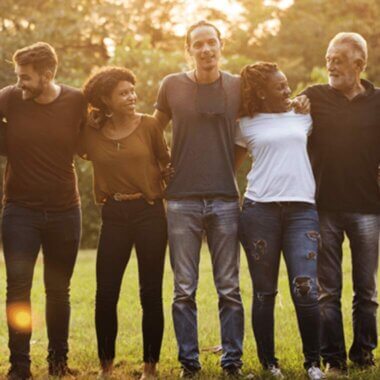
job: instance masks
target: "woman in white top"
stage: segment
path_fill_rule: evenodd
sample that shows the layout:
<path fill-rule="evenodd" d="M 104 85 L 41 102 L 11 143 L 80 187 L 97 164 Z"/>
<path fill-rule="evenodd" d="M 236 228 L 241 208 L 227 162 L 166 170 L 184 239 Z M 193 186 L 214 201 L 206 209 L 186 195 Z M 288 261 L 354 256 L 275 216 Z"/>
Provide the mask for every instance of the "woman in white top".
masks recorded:
<path fill-rule="evenodd" d="M 238 166 L 247 151 L 252 155 L 254 162 L 248 176 L 248 181 L 239 228 L 240 237 L 246 253 L 253 285 L 252 323 L 257 346 L 259 359 L 264 368 L 274 377 L 283 378 L 274 350 L 274 308 L 277 289 L 280 255 L 283 251 L 288 273 L 291 293 L 296 310 L 305 359 L 304 365 L 310 379 L 321 379 L 325 377 L 319 367 L 320 363 L 319 330 L 320 324 L 317 291 L 317 262 L 319 235 L 318 216 L 314 202 L 315 184 L 307 152 L 307 138 L 312 126 L 311 115 L 298 114 L 291 110 L 290 90 L 285 76 L 274 63 L 260 62 L 242 68 L 241 77 L 242 111 L 236 138 L 236 162 Z"/>

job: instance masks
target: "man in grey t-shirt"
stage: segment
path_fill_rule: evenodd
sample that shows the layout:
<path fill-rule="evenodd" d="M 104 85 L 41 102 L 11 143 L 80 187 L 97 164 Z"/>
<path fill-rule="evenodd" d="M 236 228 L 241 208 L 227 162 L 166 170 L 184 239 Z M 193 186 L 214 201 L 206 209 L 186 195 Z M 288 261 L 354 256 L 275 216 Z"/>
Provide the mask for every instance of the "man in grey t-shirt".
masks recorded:
<path fill-rule="evenodd" d="M 221 54 L 222 44 L 219 30 L 213 25 L 204 21 L 191 25 L 186 36 L 187 51 L 195 63 L 195 70 L 189 72 L 172 74 L 165 78 L 159 91 L 155 114 L 162 126 L 166 126 L 171 118 L 173 125 L 172 162 L 174 169 L 174 175 L 167 189 L 168 209 L 168 227 L 171 261 L 174 273 L 175 286 L 173 308 L 173 319 L 179 350 L 179 360 L 183 366 L 182 377 L 193 377 L 200 369 L 197 329 L 197 313 L 195 297 L 198 280 L 200 252 L 203 234 L 206 235 L 212 259 L 214 281 L 218 293 L 223 353 L 221 364 L 226 375 L 236 376 L 240 374 L 244 320 L 239 285 L 239 246 L 237 233 L 239 212 L 238 191 L 234 173 L 234 140 L 236 121 L 240 99 L 240 78 L 219 70 L 219 59 Z"/>

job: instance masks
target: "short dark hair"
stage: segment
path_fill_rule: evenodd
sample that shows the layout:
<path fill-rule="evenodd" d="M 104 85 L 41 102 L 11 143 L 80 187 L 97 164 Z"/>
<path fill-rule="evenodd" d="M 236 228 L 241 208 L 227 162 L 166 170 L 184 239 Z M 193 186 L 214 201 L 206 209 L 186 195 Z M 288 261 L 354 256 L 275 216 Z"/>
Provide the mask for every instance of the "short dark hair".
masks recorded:
<path fill-rule="evenodd" d="M 257 63 L 246 65 L 241 71 L 241 103 L 239 115 L 242 117 L 246 116 L 253 117 L 257 113 L 258 113 L 262 104 L 262 99 L 259 98 L 257 91 L 265 87 L 266 84 L 270 75 L 279 71 L 279 67 L 276 63 L 266 62 L 257 62 Z"/>
<path fill-rule="evenodd" d="M 213 24 L 210 22 L 206 20 L 202 20 L 192 24 L 187 30 L 186 35 L 186 39 L 185 41 L 187 49 L 191 44 L 191 33 L 196 29 L 204 26 L 211 27 L 216 31 L 218 39 L 221 43 L 222 39 L 221 38 L 221 33 L 219 29 Z"/>
<path fill-rule="evenodd" d="M 83 86 L 83 94 L 89 106 L 90 117 L 94 120 L 96 120 L 100 127 L 103 125 L 106 119 L 106 114 L 109 112 L 107 106 L 102 99 L 104 97 L 109 97 L 120 81 L 127 81 L 135 85 L 136 81 L 136 77 L 132 71 L 123 67 L 107 66 L 99 69 L 88 77 Z"/>
<path fill-rule="evenodd" d="M 58 60 L 57 55 L 54 48 L 49 44 L 45 42 L 38 42 L 31 45 L 25 47 L 16 51 L 13 56 L 13 63 L 21 66 L 28 65 L 32 65 L 33 69 L 39 73 L 43 73 L 49 69 L 53 74 L 55 76 L 58 64 Z"/>

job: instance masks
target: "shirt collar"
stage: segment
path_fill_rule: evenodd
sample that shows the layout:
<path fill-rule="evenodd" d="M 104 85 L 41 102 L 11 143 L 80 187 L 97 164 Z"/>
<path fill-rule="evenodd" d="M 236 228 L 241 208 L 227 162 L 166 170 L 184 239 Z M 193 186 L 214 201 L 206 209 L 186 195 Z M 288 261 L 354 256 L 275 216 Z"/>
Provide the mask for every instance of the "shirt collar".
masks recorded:
<path fill-rule="evenodd" d="M 359 94 L 352 99 L 350 100 L 352 101 L 372 95 L 375 90 L 375 88 L 373 84 L 369 81 L 365 79 L 361 79 L 361 83 L 365 89 L 365 91 L 364 92 Z M 329 85 L 328 86 L 329 88 L 332 92 L 341 97 L 345 97 L 345 95 L 340 92 L 341 91 L 335 89 Z"/>

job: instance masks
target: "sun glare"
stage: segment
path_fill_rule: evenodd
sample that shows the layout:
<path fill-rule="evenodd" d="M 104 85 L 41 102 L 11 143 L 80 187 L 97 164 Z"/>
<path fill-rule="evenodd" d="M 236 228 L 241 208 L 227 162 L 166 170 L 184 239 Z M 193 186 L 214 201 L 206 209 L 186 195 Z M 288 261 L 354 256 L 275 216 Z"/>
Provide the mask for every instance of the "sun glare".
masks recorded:
<path fill-rule="evenodd" d="M 16 329 L 24 331 L 31 331 L 32 324 L 32 320 L 30 310 L 26 304 L 19 303 L 8 306 L 8 317 L 10 325 Z"/>
<path fill-rule="evenodd" d="M 242 6 L 235 0 L 212 0 L 208 1 L 196 0 L 190 1 L 182 1 L 178 9 L 178 13 L 175 17 L 176 25 L 174 29 L 176 34 L 181 36 L 185 34 L 188 27 L 195 22 L 205 17 L 205 13 L 204 10 L 208 8 L 213 8 L 226 14 L 227 18 L 231 21 L 238 21 L 244 10 Z M 277 5 L 280 9 L 285 9 L 291 6 L 294 2 L 294 0 L 282 0 L 278 1 L 270 0 L 263 0 L 265 5 L 269 6 L 272 5 Z M 226 31 L 226 24 L 222 21 L 213 20 L 213 21 L 224 35 Z"/>
<path fill-rule="evenodd" d="M 184 1 L 182 5 L 176 21 L 177 21 L 175 28 L 175 33 L 180 36 L 185 35 L 187 28 L 192 24 L 200 19 L 205 18 L 205 14 L 204 10 L 208 8 L 212 8 L 224 12 L 230 20 L 237 20 L 241 14 L 243 10 L 242 6 L 237 2 L 233 0 L 213 0 L 205 2 L 201 0 L 195 0 L 191 1 Z M 224 35 L 226 27 L 224 23 L 215 21 L 215 23 Z"/>
<path fill-rule="evenodd" d="M 294 1 L 295 0 L 280 0 L 279 2 L 271 0 L 264 0 L 264 4 L 269 6 L 270 5 L 276 5 L 280 8 L 285 9 L 293 5 Z"/>

